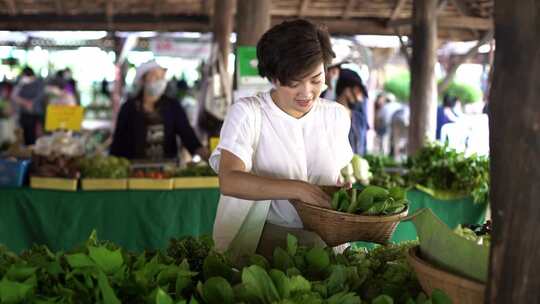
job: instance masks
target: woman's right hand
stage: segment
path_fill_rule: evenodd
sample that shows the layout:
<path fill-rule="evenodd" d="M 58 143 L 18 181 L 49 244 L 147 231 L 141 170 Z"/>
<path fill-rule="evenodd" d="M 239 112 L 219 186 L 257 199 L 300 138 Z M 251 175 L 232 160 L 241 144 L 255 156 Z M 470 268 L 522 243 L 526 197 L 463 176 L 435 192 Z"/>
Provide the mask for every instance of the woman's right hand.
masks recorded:
<path fill-rule="evenodd" d="M 295 192 L 296 196 L 295 198 L 303 202 L 319 206 L 325 208 L 329 208 L 331 207 L 330 203 L 331 199 L 329 195 L 324 192 L 321 188 L 315 185 L 306 182 L 300 181 L 295 181 Z"/>

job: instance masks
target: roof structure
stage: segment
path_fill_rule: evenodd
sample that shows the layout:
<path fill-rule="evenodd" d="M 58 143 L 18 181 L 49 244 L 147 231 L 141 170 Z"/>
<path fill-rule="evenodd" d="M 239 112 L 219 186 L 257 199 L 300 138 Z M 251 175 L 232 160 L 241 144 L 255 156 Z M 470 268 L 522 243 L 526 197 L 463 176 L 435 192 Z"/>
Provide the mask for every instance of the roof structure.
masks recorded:
<path fill-rule="evenodd" d="M 211 22 L 213 14 L 214 2 L 220 0 L 1 0 L 0 5 L 0 30 L 91 30 L 136 31 L 148 30 L 161 31 L 189 31 L 206 32 L 211 31 Z M 272 6 L 271 11 L 272 23 L 277 23 L 287 19 L 302 17 L 327 26 L 332 34 L 338 35 L 375 34 L 407 34 L 410 30 L 413 0 L 271 0 Z M 439 35 L 442 39 L 459 40 L 476 40 L 493 27 L 493 0 L 440 0 L 438 9 Z"/>

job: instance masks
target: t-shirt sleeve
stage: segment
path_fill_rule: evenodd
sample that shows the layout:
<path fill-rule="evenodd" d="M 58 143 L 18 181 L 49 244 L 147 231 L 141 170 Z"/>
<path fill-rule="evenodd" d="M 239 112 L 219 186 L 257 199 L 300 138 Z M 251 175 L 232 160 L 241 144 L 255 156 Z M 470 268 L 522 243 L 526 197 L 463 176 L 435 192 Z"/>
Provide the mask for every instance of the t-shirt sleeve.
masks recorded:
<path fill-rule="evenodd" d="M 241 159 L 245 166 L 247 171 L 251 170 L 252 164 L 254 133 L 253 125 L 254 121 L 253 113 L 245 102 L 237 102 L 230 107 L 221 130 L 219 144 L 213 152 L 209 160 L 210 165 L 217 174 L 218 172 L 221 153 L 222 150 L 226 150 Z"/>
<path fill-rule="evenodd" d="M 336 158 L 338 165 L 340 169 L 345 167 L 351 160 L 353 156 L 353 151 L 349 141 L 349 133 L 351 126 L 351 118 L 350 116 L 344 107 L 338 107 L 336 110 L 336 124 L 334 137 L 337 156 Z"/>

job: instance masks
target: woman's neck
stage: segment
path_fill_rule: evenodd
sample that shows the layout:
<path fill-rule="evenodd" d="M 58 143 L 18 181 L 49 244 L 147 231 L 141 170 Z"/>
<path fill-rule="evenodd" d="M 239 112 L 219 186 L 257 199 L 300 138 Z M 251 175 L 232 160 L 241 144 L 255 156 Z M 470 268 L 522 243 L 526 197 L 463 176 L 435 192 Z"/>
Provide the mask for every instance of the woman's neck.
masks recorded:
<path fill-rule="evenodd" d="M 302 117 L 308 113 L 302 113 L 302 112 L 287 108 L 284 103 L 281 102 L 277 92 L 276 90 L 272 90 L 270 95 L 272 100 L 277 107 L 287 114 L 297 119 L 301 118 Z"/>
<path fill-rule="evenodd" d="M 157 102 L 159 98 L 153 97 L 155 96 L 151 96 L 144 94 L 143 95 L 143 108 L 145 112 L 153 112 L 155 109 L 155 105 Z"/>

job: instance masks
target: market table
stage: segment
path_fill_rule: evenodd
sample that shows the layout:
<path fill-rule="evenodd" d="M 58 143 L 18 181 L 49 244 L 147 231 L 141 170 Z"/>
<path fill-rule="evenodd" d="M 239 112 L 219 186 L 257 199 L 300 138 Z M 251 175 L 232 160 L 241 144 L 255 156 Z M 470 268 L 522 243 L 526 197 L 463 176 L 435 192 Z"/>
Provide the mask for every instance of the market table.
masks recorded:
<path fill-rule="evenodd" d="M 84 241 L 95 227 L 99 239 L 110 240 L 130 250 L 139 251 L 166 247 L 169 238 L 190 235 L 211 234 L 219 197 L 219 189 L 191 189 L 167 191 L 89 191 L 67 192 L 21 188 L 19 189 L 0 189 L 0 243 L 17 252 L 30 247 L 33 243 L 46 244 L 53 250 L 67 250 Z M 428 207 L 448 225 L 453 228 L 460 223 L 480 223 L 484 220 L 486 204 L 474 204 L 470 198 L 447 200 L 437 199 L 426 193 L 416 190 L 409 190 L 406 195 L 411 202 L 410 214 L 423 207 Z M 399 224 L 392 238 L 393 242 L 417 239 L 416 231 L 412 222 L 404 222 Z M 367 245 L 359 242 L 359 246 Z"/>
<path fill-rule="evenodd" d="M 129 250 L 139 252 L 145 249 L 166 248 L 169 238 L 190 235 L 211 234 L 219 197 L 219 189 L 192 189 L 164 191 L 82 191 L 74 192 L 43 190 L 24 188 L 14 188 L 10 189 L 0 189 L 0 243 L 17 252 L 28 248 L 34 243 L 47 245 L 53 251 L 70 249 L 86 240 L 94 228 L 99 239 L 112 241 Z"/>

